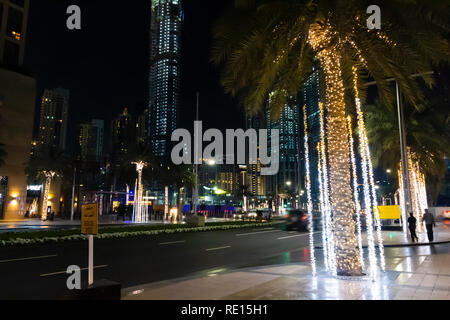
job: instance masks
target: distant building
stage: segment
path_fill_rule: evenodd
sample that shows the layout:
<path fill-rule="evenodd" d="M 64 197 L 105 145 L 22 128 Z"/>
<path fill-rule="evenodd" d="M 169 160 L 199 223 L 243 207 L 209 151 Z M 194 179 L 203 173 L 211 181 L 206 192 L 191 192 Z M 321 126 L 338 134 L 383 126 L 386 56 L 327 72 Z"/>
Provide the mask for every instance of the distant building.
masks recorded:
<path fill-rule="evenodd" d="M 267 192 L 271 194 L 299 193 L 300 186 L 299 157 L 300 129 L 299 108 L 298 102 L 296 97 L 290 97 L 284 108 L 282 109 L 281 114 L 278 120 L 272 119 L 270 108 L 270 94 L 266 111 L 266 118 L 268 133 L 269 146 L 271 146 L 271 131 L 275 129 L 279 130 L 279 149 L 280 154 L 279 159 L 279 170 L 278 174 L 272 176 L 268 176 Z"/>
<path fill-rule="evenodd" d="M 1 65 L 9 69 L 15 69 L 19 68 L 23 65 L 28 16 L 29 7 L 30 3 L 29 0 L 0 0 L 0 61 Z"/>
<path fill-rule="evenodd" d="M 81 160 L 86 161 L 100 162 L 103 156 L 104 134 L 104 121 L 95 119 L 89 124 L 81 124 L 80 127 L 79 143 Z"/>
<path fill-rule="evenodd" d="M 147 108 L 142 114 L 137 117 L 136 126 L 136 143 L 139 145 L 146 145 L 148 140 L 148 136 L 149 126 L 148 128 L 149 120 L 149 112 Z"/>
<path fill-rule="evenodd" d="M 247 178 L 246 185 L 248 185 L 248 191 L 255 197 L 261 197 L 266 195 L 266 176 L 261 176 L 261 163 L 258 155 L 257 164 L 247 164 Z M 256 130 L 259 135 L 259 130 L 265 128 L 263 113 L 258 115 L 254 116 L 247 119 L 247 129 L 251 128 Z"/>
<path fill-rule="evenodd" d="M 320 88 L 320 82 L 319 71 L 316 67 L 314 70 L 304 83 L 302 91 L 302 97 L 303 103 L 306 107 L 308 132 L 309 163 L 310 167 L 311 191 L 312 200 L 315 207 L 318 208 L 320 201 L 319 179 L 318 174 L 318 158 L 317 146 L 321 139 L 320 128 L 320 116 L 319 103 L 321 95 Z M 301 152 L 302 156 L 302 168 L 304 168 L 305 162 L 303 140 L 302 138 Z M 303 180 L 303 187 L 306 189 L 304 178 Z M 301 136 L 304 136 L 303 131 Z"/>
<path fill-rule="evenodd" d="M 179 105 L 181 32 L 182 20 L 182 10 L 180 0 L 152 0 L 151 25 L 151 30 L 150 39 L 151 43 L 150 64 L 150 77 L 149 82 L 150 86 L 149 105 L 149 133 L 150 141 L 154 154 L 159 157 L 165 157 L 170 155 L 171 135 L 177 126 L 177 116 Z"/>
<path fill-rule="evenodd" d="M 126 157 L 133 149 L 135 145 L 135 123 L 132 116 L 128 112 L 128 108 L 125 107 L 123 112 L 114 120 L 112 122 L 111 126 L 111 130 L 110 153 L 112 157 L 113 162 L 117 165 L 121 165 Z"/>
<path fill-rule="evenodd" d="M 69 104 L 70 93 L 68 90 L 60 88 L 53 89 L 48 89 L 44 91 L 41 102 L 41 106 L 37 148 L 38 152 L 46 152 L 50 149 L 64 151 L 66 147 L 67 128 Z"/>
<path fill-rule="evenodd" d="M 17 1 L 0 0 L 0 142 L 7 154 L 4 159 L 5 163 L 0 169 L 0 219 L 6 219 L 10 220 L 24 218 L 26 210 L 27 190 L 27 178 L 25 174 L 25 167 L 30 157 L 36 90 L 36 81 L 23 71 L 23 61 L 29 4 L 28 0 Z"/>

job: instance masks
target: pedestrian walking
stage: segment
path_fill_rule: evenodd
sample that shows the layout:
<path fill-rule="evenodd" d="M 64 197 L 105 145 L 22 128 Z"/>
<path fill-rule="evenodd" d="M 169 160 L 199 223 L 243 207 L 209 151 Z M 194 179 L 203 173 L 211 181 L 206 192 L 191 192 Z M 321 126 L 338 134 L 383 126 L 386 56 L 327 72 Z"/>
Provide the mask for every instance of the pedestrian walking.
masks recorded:
<path fill-rule="evenodd" d="M 414 217 L 412 212 L 411 211 L 410 216 L 408 219 L 408 224 L 412 240 L 412 242 L 418 242 L 418 238 L 416 232 L 416 227 L 417 219 Z"/>
<path fill-rule="evenodd" d="M 431 212 L 428 211 L 428 209 L 425 209 L 425 214 L 423 215 L 422 222 L 425 222 L 427 231 L 428 238 L 429 242 L 433 242 L 434 239 L 433 228 L 434 227 L 436 226 L 434 216 Z"/>

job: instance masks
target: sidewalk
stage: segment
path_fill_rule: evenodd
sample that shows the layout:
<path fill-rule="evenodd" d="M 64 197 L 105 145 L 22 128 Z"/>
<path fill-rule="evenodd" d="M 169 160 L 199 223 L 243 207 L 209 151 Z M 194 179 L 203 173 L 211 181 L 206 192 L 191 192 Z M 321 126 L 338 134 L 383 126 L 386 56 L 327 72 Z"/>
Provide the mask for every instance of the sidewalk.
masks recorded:
<path fill-rule="evenodd" d="M 428 245 L 429 243 L 426 230 L 416 233 L 419 239 L 417 243 L 412 243 L 408 229 L 408 234 L 406 238 L 403 231 L 382 231 L 383 239 L 383 243 L 385 247 L 415 246 L 420 245 Z M 446 221 L 442 222 L 436 222 L 436 228 L 434 228 L 434 238 L 433 243 L 450 242 L 450 221 Z M 363 246 L 367 247 L 367 234 L 365 231 L 362 235 Z M 378 245 L 378 240 L 376 231 L 374 232 L 375 244 Z"/>
<path fill-rule="evenodd" d="M 311 266 L 307 263 L 298 263 L 242 269 L 226 273 L 216 272 L 210 272 L 207 276 L 177 279 L 161 282 L 142 285 L 122 290 L 122 299 L 127 300 L 412 300 L 450 300 L 450 243 L 428 245 L 423 238 L 421 245 L 405 246 L 410 240 L 405 240 L 401 232 L 393 231 L 382 231 L 385 244 L 397 247 L 387 247 L 385 251 L 386 257 L 386 272 L 380 272 L 376 282 L 361 279 L 353 280 L 344 280 L 335 278 L 324 272 L 322 262 L 322 250 L 316 250 L 317 267 L 318 273 L 316 277 L 311 276 Z M 450 226 L 440 224 L 435 233 L 435 241 L 450 241 Z"/>

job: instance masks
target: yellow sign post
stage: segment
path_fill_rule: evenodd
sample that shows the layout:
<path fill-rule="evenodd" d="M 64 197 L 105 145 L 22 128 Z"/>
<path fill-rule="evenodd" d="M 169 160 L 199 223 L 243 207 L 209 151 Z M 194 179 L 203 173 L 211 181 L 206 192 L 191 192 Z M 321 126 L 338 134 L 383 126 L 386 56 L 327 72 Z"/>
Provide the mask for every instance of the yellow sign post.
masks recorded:
<path fill-rule="evenodd" d="M 97 235 L 98 233 L 98 213 L 97 204 L 88 204 L 86 205 L 82 205 L 81 229 L 81 233 L 85 235 Z"/>
<path fill-rule="evenodd" d="M 97 204 L 88 204 L 86 205 L 82 205 L 81 234 L 89 235 L 89 247 L 88 270 L 88 281 L 89 285 L 93 285 L 94 281 L 93 269 L 94 265 L 93 258 L 93 251 L 94 241 L 93 236 L 98 234 L 98 208 Z"/>

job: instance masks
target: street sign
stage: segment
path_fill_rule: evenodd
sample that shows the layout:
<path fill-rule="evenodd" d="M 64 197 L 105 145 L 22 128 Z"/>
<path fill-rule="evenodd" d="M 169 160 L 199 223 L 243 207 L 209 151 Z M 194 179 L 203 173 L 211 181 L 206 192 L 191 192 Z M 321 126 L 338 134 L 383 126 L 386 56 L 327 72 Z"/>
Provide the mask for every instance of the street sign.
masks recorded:
<path fill-rule="evenodd" d="M 88 204 L 86 205 L 82 205 L 81 220 L 81 233 L 85 235 L 97 235 L 98 233 L 98 211 L 97 204 Z"/>
<path fill-rule="evenodd" d="M 378 206 L 379 215 L 381 220 L 395 220 L 400 219 L 400 209 L 398 205 L 393 205 L 389 206 Z M 374 207 L 374 211 L 375 213 L 375 209 Z"/>

